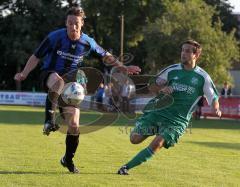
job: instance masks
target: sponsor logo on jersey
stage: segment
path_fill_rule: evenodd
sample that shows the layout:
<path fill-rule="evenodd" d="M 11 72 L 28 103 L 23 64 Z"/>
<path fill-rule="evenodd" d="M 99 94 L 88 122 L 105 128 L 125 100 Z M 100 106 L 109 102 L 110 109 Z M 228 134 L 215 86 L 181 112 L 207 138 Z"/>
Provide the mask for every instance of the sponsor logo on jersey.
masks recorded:
<path fill-rule="evenodd" d="M 183 84 L 179 83 L 174 83 L 176 82 L 172 83 L 172 85 L 171 85 L 174 91 L 185 92 L 189 94 L 193 94 L 195 92 L 195 88 L 188 85 Z"/>
<path fill-rule="evenodd" d="M 71 48 L 75 49 L 76 48 L 76 44 L 72 44 L 71 47 Z"/>
<path fill-rule="evenodd" d="M 83 61 L 83 55 L 80 56 L 74 55 L 70 53 L 68 53 L 58 50 L 57 53 L 60 57 L 61 55 L 61 58 L 65 59 L 78 63 Z"/>
<path fill-rule="evenodd" d="M 191 81 L 191 82 L 193 85 L 197 85 L 198 83 L 198 79 L 195 77 L 193 77 Z"/>

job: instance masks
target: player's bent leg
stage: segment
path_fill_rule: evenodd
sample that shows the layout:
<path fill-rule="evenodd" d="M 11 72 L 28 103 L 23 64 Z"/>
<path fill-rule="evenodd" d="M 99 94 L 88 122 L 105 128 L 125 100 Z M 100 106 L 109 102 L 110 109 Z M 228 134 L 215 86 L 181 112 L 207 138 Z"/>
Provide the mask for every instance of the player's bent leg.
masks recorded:
<path fill-rule="evenodd" d="M 150 147 L 146 147 L 146 148 L 142 150 L 131 160 L 126 164 L 121 167 L 118 171 L 117 173 L 120 175 L 128 175 L 128 170 L 129 170 L 143 163 L 144 162 L 145 162 L 151 158 L 154 154 L 154 153 Z"/>
<path fill-rule="evenodd" d="M 55 73 L 51 73 L 48 78 L 47 81 L 47 87 L 48 87 L 50 91 L 57 92 L 59 94 L 60 94 L 62 89 L 63 89 L 64 85 L 64 81 L 58 74 L 54 72 Z"/>
<path fill-rule="evenodd" d="M 128 175 L 128 170 L 129 170 L 145 162 L 153 156 L 155 152 L 157 146 L 162 145 L 162 139 L 161 140 L 157 138 L 157 139 L 155 138 L 149 146 L 141 151 L 130 161 L 126 164 L 124 165 L 119 169 L 117 173 L 120 175 Z M 133 132 L 130 137 L 130 141 L 134 144 L 136 144 L 140 143 L 145 140 L 148 136 L 146 135 L 141 135 Z M 159 143 L 160 141 L 161 143 Z"/>
<path fill-rule="evenodd" d="M 65 116 L 65 121 L 68 122 L 68 131 L 66 137 L 66 151 L 64 156 L 60 161 L 63 166 L 68 168 L 69 171 L 73 173 L 79 173 L 79 171 L 76 167 L 73 162 L 73 158 L 77 149 L 79 142 L 79 123 L 80 111 L 78 108 L 72 107 L 68 106 L 70 107 L 64 107 L 63 109 Z"/>
<path fill-rule="evenodd" d="M 48 135 L 49 135 L 51 131 L 55 131 L 59 129 L 59 125 L 55 124 L 55 113 L 57 108 L 57 104 L 58 98 L 64 86 L 64 82 L 63 80 L 57 73 L 53 72 L 48 76 L 46 84 L 48 88 L 48 95 L 46 101 L 46 117 L 44 126 L 43 130 L 43 134 Z"/>
<path fill-rule="evenodd" d="M 132 134 L 131 132 L 130 138 L 130 142 L 133 144 L 138 144 L 144 141 L 148 136 L 143 135 L 133 132 Z"/>
<path fill-rule="evenodd" d="M 149 147 L 150 149 L 151 147 L 151 150 L 155 153 L 164 146 L 164 138 L 162 136 L 158 135 L 157 135 L 150 144 Z"/>
<path fill-rule="evenodd" d="M 52 105 L 52 109 L 55 113 L 54 109 L 55 111 L 58 105 L 58 98 L 62 91 L 64 86 L 64 81 L 57 73 L 53 73 L 51 74 L 50 74 L 48 79 L 47 82 L 47 86 L 49 90 L 48 94 L 49 98 L 50 102 L 51 100 Z"/>
<path fill-rule="evenodd" d="M 148 147 L 139 152 L 134 158 L 125 165 L 121 167 L 118 171 L 118 174 L 121 175 L 128 175 L 128 170 L 129 170 L 145 162 L 153 156 L 158 150 L 164 146 L 164 139 L 162 136 L 158 135 L 153 139 L 153 140 Z M 138 142 L 142 141 L 147 138 L 147 136 L 143 136 L 135 133 L 136 134 L 132 134 L 133 137 L 136 137 L 136 139 Z"/>

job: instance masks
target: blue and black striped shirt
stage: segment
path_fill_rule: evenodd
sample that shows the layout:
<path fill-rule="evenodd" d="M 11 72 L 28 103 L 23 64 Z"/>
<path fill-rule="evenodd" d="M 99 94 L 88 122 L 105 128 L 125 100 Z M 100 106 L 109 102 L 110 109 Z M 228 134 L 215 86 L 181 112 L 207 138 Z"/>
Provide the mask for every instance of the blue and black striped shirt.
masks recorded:
<path fill-rule="evenodd" d="M 103 57 L 106 55 L 106 51 L 96 43 L 94 39 L 83 33 L 81 35 L 80 39 L 76 41 L 70 40 L 67 34 L 67 29 L 60 29 L 52 32 L 44 39 L 40 45 L 33 54 L 38 58 L 42 58 L 44 57 L 42 70 L 53 70 L 60 74 L 76 69 L 83 64 L 83 58 L 90 55 L 91 53 L 95 53 L 98 57 Z"/>

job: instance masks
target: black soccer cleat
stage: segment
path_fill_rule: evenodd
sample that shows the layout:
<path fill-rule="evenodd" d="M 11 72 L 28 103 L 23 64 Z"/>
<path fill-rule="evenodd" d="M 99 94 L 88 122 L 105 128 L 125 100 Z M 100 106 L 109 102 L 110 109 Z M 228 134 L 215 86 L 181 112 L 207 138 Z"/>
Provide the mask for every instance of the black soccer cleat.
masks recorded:
<path fill-rule="evenodd" d="M 127 166 L 126 165 L 122 166 L 118 171 L 117 174 L 122 175 L 129 175 Z"/>
<path fill-rule="evenodd" d="M 78 169 L 78 167 L 77 169 L 72 160 L 68 162 L 66 161 L 65 156 L 61 158 L 60 162 L 63 167 L 67 167 L 69 171 L 69 172 L 74 173 L 80 173 Z"/>
<path fill-rule="evenodd" d="M 54 132 L 58 130 L 60 127 L 58 124 L 55 124 L 49 121 L 47 121 L 44 125 L 43 130 L 43 134 L 48 136 L 50 133 L 50 132 Z"/>

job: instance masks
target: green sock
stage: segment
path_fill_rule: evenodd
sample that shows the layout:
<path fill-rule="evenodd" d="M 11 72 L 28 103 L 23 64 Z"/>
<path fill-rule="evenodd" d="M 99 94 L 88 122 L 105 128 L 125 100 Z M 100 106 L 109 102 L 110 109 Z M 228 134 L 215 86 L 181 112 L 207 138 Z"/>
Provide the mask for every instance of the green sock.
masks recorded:
<path fill-rule="evenodd" d="M 151 149 L 151 148 L 148 147 L 146 148 L 141 151 L 130 161 L 126 164 L 128 170 L 129 169 L 130 169 L 137 166 L 146 161 L 152 157 L 154 153 Z"/>

